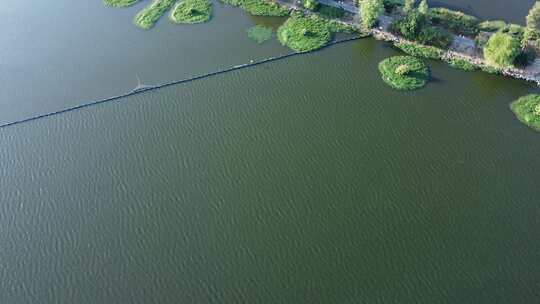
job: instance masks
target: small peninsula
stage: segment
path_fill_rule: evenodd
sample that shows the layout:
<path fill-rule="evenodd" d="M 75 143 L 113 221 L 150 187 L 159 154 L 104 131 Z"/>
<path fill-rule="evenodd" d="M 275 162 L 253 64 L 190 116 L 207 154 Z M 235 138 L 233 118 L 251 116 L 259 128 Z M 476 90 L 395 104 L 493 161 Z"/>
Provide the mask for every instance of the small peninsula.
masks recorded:
<path fill-rule="evenodd" d="M 206 22 L 211 19 L 212 9 L 212 3 L 208 0 L 184 0 L 175 5 L 169 18 L 175 23 L 193 24 L 198 23 Z"/>

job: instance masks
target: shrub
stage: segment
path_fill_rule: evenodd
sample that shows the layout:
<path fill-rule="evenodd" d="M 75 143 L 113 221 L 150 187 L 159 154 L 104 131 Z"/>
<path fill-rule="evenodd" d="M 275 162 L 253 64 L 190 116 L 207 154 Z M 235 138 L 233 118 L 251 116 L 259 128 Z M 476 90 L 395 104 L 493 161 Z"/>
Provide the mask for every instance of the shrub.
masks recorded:
<path fill-rule="evenodd" d="M 429 69 L 420 59 L 410 56 L 395 56 L 384 60 L 378 64 L 379 70 L 381 73 L 383 81 L 393 88 L 400 90 L 411 90 L 423 87 L 427 82 L 429 78 Z"/>
<path fill-rule="evenodd" d="M 184 23 L 191 24 L 205 22 L 210 20 L 212 12 L 212 7 L 211 3 L 207 0 L 183 0 L 176 5 L 171 13 L 170 18 L 173 22 L 178 23 Z"/>
<path fill-rule="evenodd" d="M 404 0 L 384 0 L 383 3 L 385 11 L 388 13 L 392 12 L 395 8 L 400 7 L 402 7 L 404 4 Z"/>
<path fill-rule="evenodd" d="M 528 47 L 524 49 L 521 49 L 520 53 L 515 57 L 514 64 L 515 66 L 524 67 L 530 64 L 535 60 L 536 56 L 536 52 L 532 49 Z"/>
<path fill-rule="evenodd" d="M 511 67 L 513 64 L 515 59 L 518 55 L 520 51 L 519 42 L 513 37 L 507 34 L 499 32 L 491 36 L 486 45 L 484 49 L 484 56 L 488 64 L 493 65 L 499 67 Z"/>
<path fill-rule="evenodd" d="M 405 12 L 407 14 L 413 10 L 414 9 L 414 5 L 416 1 L 417 0 L 404 0 L 403 12 Z"/>
<path fill-rule="evenodd" d="M 511 103 L 510 107 L 518 119 L 523 123 L 539 132 L 540 130 L 540 95 L 532 94 L 520 98 L 512 103 Z"/>
<path fill-rule="evenodd" d="M 487 21 L 481 22 L 478 26 L 479 30 L 484 31 L 491 32 L 495 32 L 504 29 L 507 25 L 504 21 L 500 20 L 496 20 L 492 21 Z"/>
<path fill-rule="evenodd" d="M 379 16 L 384 12 L 384 7 L 383 0 L 361 0 L 360 5 L 361 21 L 364 28 L 371 28 L 377 24 Z"/>
<path fill-rule="evenodd" d="M 523 38 L 525 33 L 525 28 L 519 25 L 515 24 L 508 24 L 508 25 L 504 27 L 501 31 L 502 32 L 512 36 L 513 37 L 519 41 L 522 41 Z"/>
<path fill-rule="evenodd" d="M 446 48 L 451 45 L 453 40 L 453 36 L 439 28 L 433 26 L 429 26 L 421 30 L 416 40 L 424 44 L 432 45 L 441 48 Z"/>
<path fill-rule="evenodd" d="M 395 20 L 391 25 L 391 31 L 404 37 L 410 40 L 415 40 L 418 36 L 421 30 L 427 23 L 427 19 L 425 15 L 420 14 L 417 10 L 413 10 L 402 18 Z"/>
<path fill-rule="evenodd" d="M 430 59 L 441 59 L 443 51 L 437 48 L 430 46 L 426 46 L 413 43 L 398 43 L 394 45 L 407 54 L 412 56 L 425 58 Z"/>
<path fill-rule="evenodd" d="M 474 64 L 462 59 L 455 58 L 448 60 L 449 65 L 454 68 L 460 69 L 466 71 L 474 71 L 478 69 L 479 67 Z"/>
<path fill-rule="evenodd" d="M 320 4 L 315 0 L 305 0 L 303 3 L 304 8 L 314 11 L 317 10 Z"/>
<path fill-rule="evenodd" d="M 472 36 L 476 35 L 480 29 L 478 27 L 479 21 L 476 17 L 470 16 L 458 11 L 455 11 L 444 8 L 432 8 L 429 12 L 430 17 L 432 21 L 436 24 L 441 26 L 457 34 Z"/>

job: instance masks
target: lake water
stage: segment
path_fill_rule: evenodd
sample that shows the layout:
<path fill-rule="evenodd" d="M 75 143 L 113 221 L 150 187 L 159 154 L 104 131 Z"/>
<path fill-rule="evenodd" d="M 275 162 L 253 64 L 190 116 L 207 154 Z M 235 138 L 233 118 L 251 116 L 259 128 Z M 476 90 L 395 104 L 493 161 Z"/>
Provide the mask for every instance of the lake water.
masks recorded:
<path fill-rule="evenodd" d="M 521 95 L 539 91 L 531 84 L 486 74 L 456 71 L 439 62 L 429 62 L 435 79 L 422 90 L 404 93 L 388 89 L 378 75 L 377 62 L 397 52 L 384 43 L 367 38 L 309 54 L 142 94 L 0 130 L 0 303 L 431 303 L 536 303 L 540 297 L 540 207 L 539 172 L 540 135 L 517 122 L 507 104 Z M 181 27 L 161 21 L 153 31 L 142 32 L 130 24 L 136 10 L 101 9 L 99 1 L 36 3 L 39 9 L 23 10 L 26 5 L 12 0 L 0 13 L 10 16 L 11 35 L 4 27 L 0 74 L 6 86 L 0 94 L 2 122 L 76 105 L 88 99 L 129 91 L 136 83 L 135 74 L 150 83 L 171 80 L 289 52 L 274 41 L 260 46 L 246 38 L 245 29 L 255 23 L 278 24 L 280 19 L 251 18 L 239 10 L 217 5 L 215 19 L 206 25 Z"/>

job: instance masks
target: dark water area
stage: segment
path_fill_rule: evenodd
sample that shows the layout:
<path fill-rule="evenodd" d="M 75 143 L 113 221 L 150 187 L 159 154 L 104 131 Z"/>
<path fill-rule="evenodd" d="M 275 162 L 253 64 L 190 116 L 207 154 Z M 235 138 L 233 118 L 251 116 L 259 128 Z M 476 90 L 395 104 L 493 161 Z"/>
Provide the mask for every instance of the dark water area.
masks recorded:
<path fill-rule="evenodd" d="M 439 6 L 446 7 L 462 11 L 466 13 L 471 14 L 485 20 L 503 20 L 507 22 L 525 25 L 525 17 L 528 13 L 529 9 L 534 5 L 535 0 L 513 0 L 511 1 L 499 0 L 437 0 L 428 2 L 433 6 Z"/>
<path fill-rule="evenodd" d="M 136 95 L 105 104 L 0 129 L 0 303 L 172 303 L 536 303 L 540 297 L 540 192 L 536 183 L 540 178 L 540 135 L 518 122 L 507 106 L 514 98 L 539 90 L 531 84 L 478 72 L 462 72 L 435 61 L 429 61 L 434 81 L 414 93 L 390 90 L 378 76 L 377 62 L 398 52 L 386 44 L 367 38 L 309 54 Z M 13 43 L 2 51 L 2 65 L 20 69 L 13 79 L 0 68 L 2 79 L 17 87 L 0 93 L 4 120 L 74 104 L 89 96 L 104 95 L 131 88 L 131 73 L 151 82 L 179 78 L 245 62 L 245 58 L 263 58 L 289 52 L 274 41 L 260 46 L 248 39 L 245 30 L 254 23 L 277 26 L 281 20 L 249 17 L 240 11 L 217 5 L 215 19 L 202 27 L 212 36 L 188 36 L 199 27 L 181 28 L 161 21 L 153 31 L 142 32 L 130 24 L 133 10 L 104 9 L 87 1 L 60 8 L 64 11 L 84 8 L 102 23 L 93 25 L 80 13 L 71 32 L 58 23 L 42 23 L 64 33 L 27 60 L 10 51 L 28 45 L 33 28 L 23 26 L 15 36 L 3 36 Z M 81 50 L 79 75 L 60 60 L 62 54 L 71 62 L 78 56 L 57 49 L 52 45 Z M 36 25 L 55 16 L 51 7 L 37 3 L 43 11 L 27 23 Z M 70 85 L 47 86 L 38 82 L 58 74 Z M 96 45 L 96 31 L 106 33 L 117 45 Z M 132 52 L 129 44 L 139 40 L 148 42 Z M 235 35 L 234 42 L 213 39 L 221 35 Z M 85 86 L 71 88 L 81 80 L 75 77 L 89 77 Z M 68 36 L 81 44 L 66 43 Z M 11 11 L 16 15 L 37 13 Z M 34 89 L 25 91 L 26 82 Z"/>

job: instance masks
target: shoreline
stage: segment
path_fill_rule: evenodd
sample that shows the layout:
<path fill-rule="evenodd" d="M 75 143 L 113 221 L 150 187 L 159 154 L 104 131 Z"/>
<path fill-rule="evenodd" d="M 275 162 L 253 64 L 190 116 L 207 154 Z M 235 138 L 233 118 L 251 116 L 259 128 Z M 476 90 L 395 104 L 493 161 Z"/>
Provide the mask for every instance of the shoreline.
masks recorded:
<path fill-rule="evenodd" d="M 342 9 L 353 16 L 353 21 L 351 22 L 336 18 L 330 19 L 354 27 L 361 35 L 366 34 L 371 35 L 375 40 L 390 42 L 394 44 L 401 43 L 411 44 L 423 46 L 427 46 L 414 41 L 408 40 L 391 32 L 384 29 L 381 25 L 383 22 L 386 26 L 393 21 L 393 17 L 384 13 L 379 19 L 379 25 L 368 30 L 362 29 L 358 21 L 359 16 L 358 12 L 353 13 L 351 9 L 340 4 L 333 0 L 324 0 L 323 4 Z M 449 49 L 444 49 L 436 48 L 442 52 L 440 60 L 446 62 L 457 59 L 466 61 L 476 66 L 486 72 L 481 68 L 493 69 L 500 75 L 516 79 L 534 83 L 540 87 L 540 72 L 535 74 L 530 73 L 523 69 L 513 67 L 511 68 L 498 68 L 487 64 L 483 58 L 476 56 L 472 56 L 468 54 Z M 293 11 L 300 11 L 308 15 L 315 12 L 281 0 L 271 0 L 279 4 L 286 6 Z M 454 37 L 458 37 L 456 34 Z"/>

